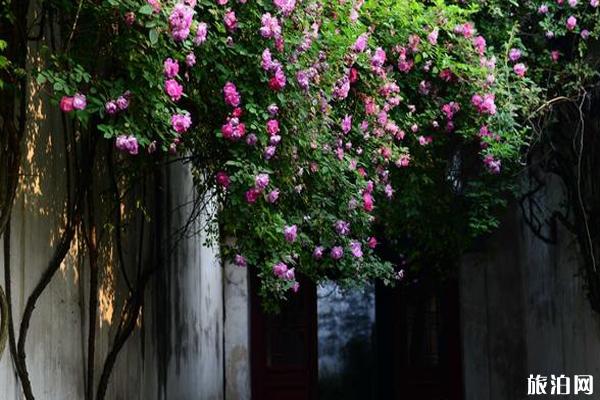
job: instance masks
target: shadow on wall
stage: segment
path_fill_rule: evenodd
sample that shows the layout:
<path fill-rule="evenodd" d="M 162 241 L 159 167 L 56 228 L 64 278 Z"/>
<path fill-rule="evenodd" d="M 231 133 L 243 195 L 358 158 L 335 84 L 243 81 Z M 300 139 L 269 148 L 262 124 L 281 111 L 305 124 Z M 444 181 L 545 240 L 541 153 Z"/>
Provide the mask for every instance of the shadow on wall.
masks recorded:
<path fill-rule="evenodd" d="M 319 348 L 319 400 L 364 400 L 373 399 L 375 395 L 375 364 L 373 340 L 373 334 L 375 319 L 375 297 L 374 288 L 370 286 L 361 290 L 343 291 L 333 283 L 328 283 L 318 287 L 318 326 Z"/>
<path fill-rule="evenodd" d="M 319 383 L 319 399 L 322 400 L 365 400 L 374 398 L 374 379 L 373 375 L 374 367 L 374 360 L 371 340 L 369 338 L 359 337 L 351 340 L 345 347 L 340 355 L 343 365 L 342 370 L 337 372 L 327 371 L 320 372 Z"/>

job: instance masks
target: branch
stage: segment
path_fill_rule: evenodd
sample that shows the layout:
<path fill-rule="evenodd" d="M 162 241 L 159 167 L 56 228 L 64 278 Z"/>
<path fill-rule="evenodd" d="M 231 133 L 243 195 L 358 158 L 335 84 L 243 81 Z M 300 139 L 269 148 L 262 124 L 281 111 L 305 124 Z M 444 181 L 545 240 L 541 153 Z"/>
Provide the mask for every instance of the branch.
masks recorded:
<path fill-rule="evenodd" d="M 2 358 L 3 352 L 4 352 L 8 336 L 8 307 L 6 297 L 1 285 L 0 287 L 0 361 Z"/>

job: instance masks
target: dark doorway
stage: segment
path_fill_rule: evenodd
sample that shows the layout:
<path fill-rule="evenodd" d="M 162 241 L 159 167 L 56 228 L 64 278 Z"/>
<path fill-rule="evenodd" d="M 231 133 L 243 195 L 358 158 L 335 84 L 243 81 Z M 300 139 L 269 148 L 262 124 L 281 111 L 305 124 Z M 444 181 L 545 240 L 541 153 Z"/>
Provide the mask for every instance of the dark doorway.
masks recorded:
<path fill-rule="evenodd" d="M 435 283 L 421 281 L 393 288 L 379 286 L 377 290 L 376 307 L 376 319 L 379 378 L 378 389 L 380 399 L 400 400 L 404 399 L 435 400 L 462 400 L 462 375 L 460 338 L 458 286 L 455 282 Z"/>
<path fill-rule="evenodd" d="M 317 330 L 316 289 L 314 285 L 305 280 L 301 280 L 301 287 L 298 293 L 290 295 L 280 314 L 274 315 L 265 314 L 261 306 L 259 297 L 256 293 L 256 281 L 251 282 L 251 355 L 252 399 L 257 400 L 316 400 L 318 364 L 317 359 Z"/>

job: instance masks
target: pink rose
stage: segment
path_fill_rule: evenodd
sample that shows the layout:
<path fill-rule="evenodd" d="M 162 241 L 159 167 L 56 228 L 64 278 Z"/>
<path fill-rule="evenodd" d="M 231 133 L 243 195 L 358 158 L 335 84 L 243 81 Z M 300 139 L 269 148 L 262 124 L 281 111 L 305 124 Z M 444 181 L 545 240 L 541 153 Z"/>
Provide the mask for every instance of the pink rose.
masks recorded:
<path fill-rule="evenodd" d="M 74 110 L 73 103 L 73 97 L 67 96 L 63 96 L 60 101 L 60 107 L 61 111 L 68 113 Z"/>

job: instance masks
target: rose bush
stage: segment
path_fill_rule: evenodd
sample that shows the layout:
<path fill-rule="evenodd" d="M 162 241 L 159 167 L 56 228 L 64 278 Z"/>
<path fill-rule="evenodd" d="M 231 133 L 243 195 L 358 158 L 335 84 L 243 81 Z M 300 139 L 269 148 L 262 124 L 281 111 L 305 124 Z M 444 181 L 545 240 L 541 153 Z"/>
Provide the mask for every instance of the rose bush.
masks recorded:
<path fill-rule="evenodd" d="M 473 238 L 496 225 L 495 212 L 509 190 L 528 132 L 518 121 L 534 101 L 536 93 L 525 64 L 519 63 L 509 36 L 500 47 L 491 48 L 475 24 L 475 9 L 435 2 L 281 0 L 266 1 L 194 0 L 176 1 L 107 0 L 82 5 L 79 32 L 94 32 L 72 36 L 63 54 L 55 54 L 51 67 L 40 72 L 39 83 L 50 82 L 61 109 L 84 126 L 91 121 L 123 153 L 122 161 L 137 169 L 161 154 L 190 158 L 200 186 L 214 185 L 221 207 L 219 218 L 225 256 L 241 267 L 252 266 L 261 279 L 263 299 L 274 302 L 299 289 L 298 272 L 316 281 L 332 278 L 351 286 L 377 277 L 389 283 L 399 278 L 393 266 L 376 253 L 383 234 L 411 258 L 447 254 L 449 244 L 457 253 Z"/>

